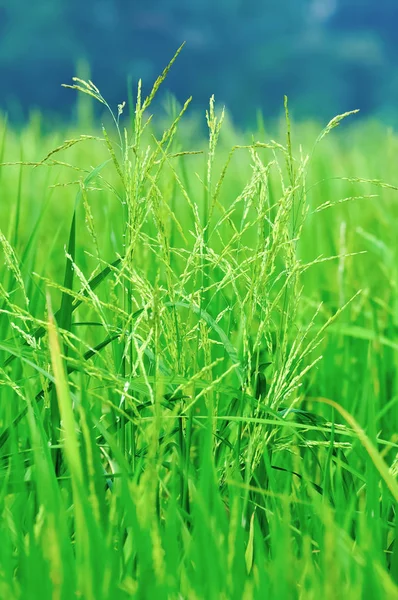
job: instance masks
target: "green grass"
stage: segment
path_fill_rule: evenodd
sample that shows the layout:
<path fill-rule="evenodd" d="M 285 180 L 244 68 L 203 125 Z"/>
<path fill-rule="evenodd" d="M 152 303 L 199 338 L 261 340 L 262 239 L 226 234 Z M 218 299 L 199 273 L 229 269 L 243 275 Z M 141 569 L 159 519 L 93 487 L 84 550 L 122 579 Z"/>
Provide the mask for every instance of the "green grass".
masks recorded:
<path fill-rule="evenodd" d="M 398 446 L 397 385 L 398 315 L 396 234 L 398 225 L 396 165 L 398 138 L 375 124 L 345 125 L 331 131 L 344 117 L 333 120 L 321 133 L 313 124 L 291 126 L 287 106 L 285 123 L 276 125 L 273 142 L 262 126 L 253 134 L 238 133 L 211 100 L 207 117 L 208 141 L 201 136 L 197 122 L 173 102 L 166 117 L 150 120 L 150 105 L 163 76 L 145 101 L 139 91 L 136 106 L 120 107 L 101 130 L 44 132 L 37 114 L 20 133 L 0 122 L 1 255 L 0 286 L 0 597 L 14 599 L 83 599 L 172 598 L 181 599 L 398 598 L 397 499 Z M 102 103 L 106 102 L 92 84 L 75 83 Z"/>

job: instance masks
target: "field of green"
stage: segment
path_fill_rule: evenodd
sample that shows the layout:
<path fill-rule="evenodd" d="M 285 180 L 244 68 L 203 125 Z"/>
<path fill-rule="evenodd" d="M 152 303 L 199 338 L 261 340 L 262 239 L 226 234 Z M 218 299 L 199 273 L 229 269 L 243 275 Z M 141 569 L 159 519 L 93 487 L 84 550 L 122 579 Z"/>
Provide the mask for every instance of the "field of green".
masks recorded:
<path fill-rule="evenodd" d="M 356 115 L 337 116 L 326 127 L 291 123 L 286 102 L 286 118 L 268 132 L 260 118 L 257 132 L 238 133 L 212 99 L 202 121 L 172 100 L 157 118 L 150 105 L 162 77 L 146 100 L 144 94 L 97 121 L 89 116 L 92 96 L 108 110 L 95 85 L 76 80 L 81 125 L 52 131 L 37 113 L 20 131 L 0 118 L 0 599 L 34 600 L 219 599 L 398 599 L 398 381 L 398 242 L 398 135 L 374 123 L 355 124 Z"/>

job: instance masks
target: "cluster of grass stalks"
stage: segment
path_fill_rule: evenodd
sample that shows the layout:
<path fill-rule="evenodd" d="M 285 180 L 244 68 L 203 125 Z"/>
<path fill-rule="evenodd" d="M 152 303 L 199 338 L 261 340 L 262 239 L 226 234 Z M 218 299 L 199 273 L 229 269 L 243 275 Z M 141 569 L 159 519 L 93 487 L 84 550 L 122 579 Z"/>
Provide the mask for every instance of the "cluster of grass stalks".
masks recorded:
<path fill-rule="evenodd" d="M 393 181 L 398 139 L 371 126 L 350 130 L 351 144 L 331 132 L 351 112 L 332 120 L 318 136 L 310 125 L 291 128 L 287 103 L 284 138 L 269 141 L 261 124 L 253 136 L 238 135 L 211 98 L 206 118 L 209 140 L 192 139 L 183 119 L 190 103 L 170 105 L 169 122 L 159 134 L 159 122 L 153 123 L 148 111 L 169 66 L 144 100 L 139 86 L 136 101 L 113 112 L 94 84 L 77 78 L 71 87 L 99 101 L 110 112 L 110 124 L 84 135 L 43 134 L 38 116 L 18 136 L 2 122 L 0 142 L 0 239 L 3 262 L 0 273 L 0 490 L 1 496 L 0 597 L 13 599 L 204 598 L 208 599 L 295 598 L 398 598 L 398 548 L 396 544 L 397 458 L 397 384 L 398 319 L 395 188 L 382 182 Z"/>

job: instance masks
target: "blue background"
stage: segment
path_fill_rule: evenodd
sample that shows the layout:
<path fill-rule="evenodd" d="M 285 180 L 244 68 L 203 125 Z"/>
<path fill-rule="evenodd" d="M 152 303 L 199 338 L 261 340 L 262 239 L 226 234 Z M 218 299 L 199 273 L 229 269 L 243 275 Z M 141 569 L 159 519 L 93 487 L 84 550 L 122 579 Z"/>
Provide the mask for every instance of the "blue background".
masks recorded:
<path fill-rule="evenodd" d="M 61 83 L 69 83 L 73 75 L 84 72 L 83 64 L 90 65 L 92 79 L 113 106 L 125 99 L 128 78 L 134 89 L 140 76 L 146 92 L 182 42 L 187 42 L 164 87 L 181 101 L 193 94 L 193 107 L 203 110 L 213 92 L 218 103 L 225 103 L 237 123 L 246 124 L 254 119 L 258 108 L 268 118 L 280 113 L 284 94 L 288 94 L 293 115 L 299 118 L 314 117 L 323 119 L 344 111 L 360 107 L 363 115 L 375 115 L 395 124 L 398 101 L 398 0 L 291 0 L 158 0 L 150 1 L 104 0 L 0 0 L 0 71 L 1 83 L 0 108 L 5 109 L 14 120 L 25 118 L 33 107 L 68 118 L 73 115 L 74 100 L 68 91 L 60 87 Z"/>

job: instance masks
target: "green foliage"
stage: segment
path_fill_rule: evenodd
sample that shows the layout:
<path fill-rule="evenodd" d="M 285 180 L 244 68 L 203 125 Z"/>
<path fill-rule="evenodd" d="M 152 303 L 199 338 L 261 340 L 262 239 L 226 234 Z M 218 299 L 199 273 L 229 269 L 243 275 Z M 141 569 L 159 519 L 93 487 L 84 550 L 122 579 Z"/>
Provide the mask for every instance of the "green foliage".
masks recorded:
<path fill-rule="evenodd" d="M 365 598 L 397 598 L 397 389 L 396 192 L 393 162 L 398 146 L 397 138 L 370 127 L 352 128 L 349 144 L 343 131 L 332 131 L 350 112 L 336 117 L 321 131 L 291 123 L 286 99 L 284 131 L 265 143 L 263 133 L 250 139 L 236 133 L 212 97 L 207 115 L 209 141 L 192 136 L 193 124 L 184 116 L 188 105 L 174 105 L 170 124 L 154 123 L 147 111 L 167 70 L 144 99 L 139 85 L 132 116 L 124 121 L 124 104 L 114 113 L 95 85 L 80 78 L 71 86 L 99 100 L 112 114 L 99 136 L 58 131 L 44 136 L 36 119 L 17 135 L 2 122 L 1 148 L 0 189 L 9 201 L 0 206 L 2 268 L 0 272 L 0 510 L 1 516 L 0 597 L 57 599 L 160 598 Z"/>

